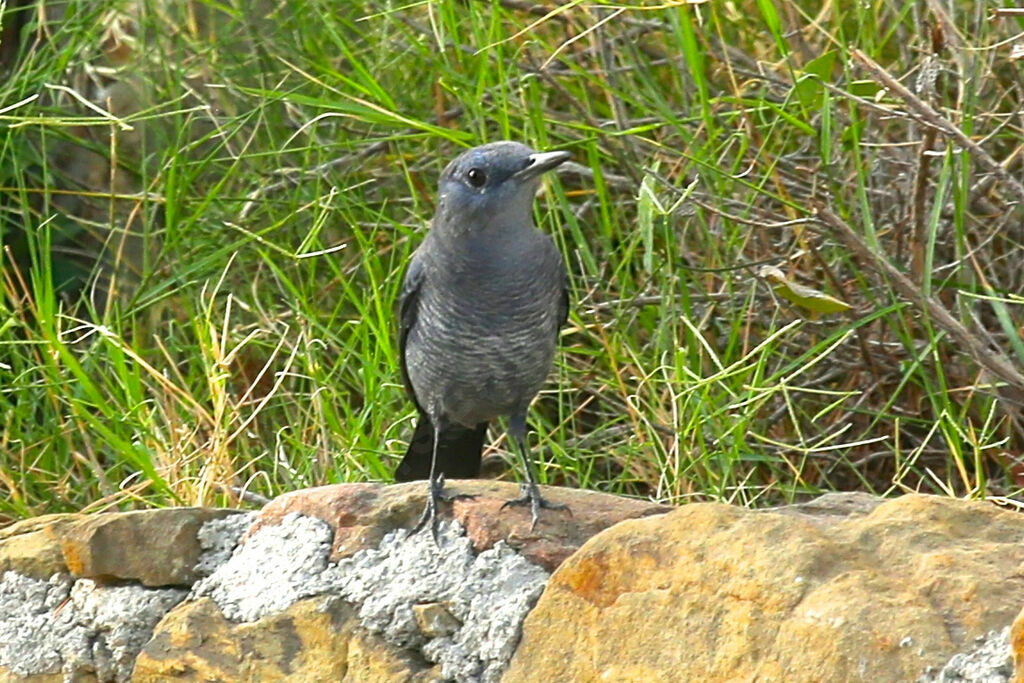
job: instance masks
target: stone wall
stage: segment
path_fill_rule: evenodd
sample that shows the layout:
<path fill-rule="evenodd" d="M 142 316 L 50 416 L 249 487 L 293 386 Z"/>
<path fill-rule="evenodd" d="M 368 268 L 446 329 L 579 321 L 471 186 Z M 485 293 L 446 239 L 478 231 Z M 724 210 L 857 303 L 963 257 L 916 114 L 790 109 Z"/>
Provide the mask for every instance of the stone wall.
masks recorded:
<path fill-rule="evenodd" d="M 692 504 L 677 509 L 591 492 L 549 488 L 549 498 L 570 505 L 572 515 L 548 510 L 532 531 L 527 512 L 500 507 L 518 492 L 514 484 L 458 481 L 451 489 L 476 496 L 446 505 L 437 544 L 428 533 L 408 534 L 424 503 L 425 485 L 340 485 L 284 495 L 256 513 L 195 508 L 37 518 L 0 530 L 0 681 L 478 680 L 487 681 L 872 680 L 1011 680 L 1013 651 L 1022 652 L 1024 618 L 1009 632 L 1024 599 L 1024 516 L 989 504 L 915 495 L 885 501 L 858 494 L 829 494 L 809 504 L 756 512 L 719 504 Z"/>

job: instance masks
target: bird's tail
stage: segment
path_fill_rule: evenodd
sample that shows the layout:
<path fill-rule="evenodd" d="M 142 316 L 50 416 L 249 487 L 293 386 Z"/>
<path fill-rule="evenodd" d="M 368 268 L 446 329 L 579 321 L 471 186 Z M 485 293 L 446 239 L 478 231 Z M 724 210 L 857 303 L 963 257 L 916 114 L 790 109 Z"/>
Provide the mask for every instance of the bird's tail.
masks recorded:
<path fill-rule="evenodd" d="M 481 423 L 471 429 L 457 424 L 446 425 L 441 432 L 438 444 L 436 474 L 444 474 L 446 478 L 479 478 L 484 441 L 486 437 L 487 423 Z M 428 417 L 421 413 L 405 456 L 395 471 L 395 481 L 400 482 L 429 479 L 434 441 L 434 428 Z"/>

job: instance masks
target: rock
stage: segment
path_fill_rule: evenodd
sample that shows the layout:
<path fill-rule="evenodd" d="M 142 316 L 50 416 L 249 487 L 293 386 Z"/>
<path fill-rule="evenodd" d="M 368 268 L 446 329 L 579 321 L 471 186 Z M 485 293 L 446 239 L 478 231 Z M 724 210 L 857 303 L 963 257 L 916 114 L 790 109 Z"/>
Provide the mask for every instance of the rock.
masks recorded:
<path fill-rule="evenodd" d="M 241 622 L 251 622 L 284 610 L 297 601 L 328 592 L 321 575 L 327 570 L 332 532 L 327 524 L 317 519 L 294 514 L 286 517 L 278 524 L 263 527 L 245 539 L 231 556 L 216 570 L 193 586 L 193 597 L 209 597 L 218 605 L 228 619 Z"/>
<path fill-rule="evenodd" d="M 506 482 L 486 482 L 451 482 L 446 487 L 453 486 L 456 491 L 476 495 L 475 499 L 457 499 L 453 504 L 453 518 L 464 527 L 478 552 L 491 547 L 501 539 L 530 561 L 552 572 L 593 535 L 626 519 L 665 514 L 675 508 L 640 500 L 589 491 L 556 487 L 541 487 L 549 502 L 566 504 L 571 512 L 543 509 L 536 527 L 532 530 L 529 508 L 501 508 L 507 501 L 519 496 L 519 485 Z M 421 496 L 415 507 L 421 511 L 425 500 L 425 485 L 418 484 Z"/>
<path fill-rule="evenodd" d="M 395 651 L 380 639 L 358 631 L 358 619 L 354 609 L 342 601 L 325 598 L 308 598 L 294 603 L 284 610 L 251 622 L 236 623 L 226 619 L 212 599 L 201 598 L 185 604 L 167 615 L 137 659 L 132 680 L 137 683 L 183 680 L 191 681 L 296 680 L 409 680 L 430 668 L 425 662 Z"/>
<path fill-rule="evenodd" d="M 558 568 L 524 626 L 522 639 L 503 681 L 567 680 L 734 680 L 793 681 L 852 680 L 915 680 L 930 666 L 939 666 L 985 633 L 1005 627 L 1019 609 L 1024 591 L 1024 516 L 984 503 L 909 494 L 837 522 L 810 518 L 801 511 L 754 512 L 711 503 L 688 505 L 662 517 L 628 520 L 597 535 Z"/>
<path fill-rule="evenodd" d="M 56 531 L 65 565 L 73 575 L 100 581 L 123 580 L 137 581 L 146 586 L 189 586 L 198 578 L 195 569 L 202 550 L 197 534 L 205 522 L 234 514 L 233 510 L 200 508 L 172 508 L 166 509 L 110 513 L 84 516 L 62 526 Z"/>
<path fill-rule="evenodd" d="M 429 638 L 446 637 L 455 633 L 462 624 L 451 612 L 449 606 L 442 603 L 435 602 L 413 605 L 412 610 L 420 633 Z"/>
<path fill-rule="evenodd" d="M 441 519 L 454 519 L 464 528 L 476 551 L 483 552 L 502 540 L 532 562 L 551 572 L 592 535 L 625 519 L 665 513 L 674 508 L 649 502 L 586 491 L 553 487 L 542 487 L 545 496 L 553 502 L 568 504 L 573 514 L 551 510 L 544 510 L 535 529 L 530 530 L 530 514 L 526 508 L 500 508 L 505 502 L 520 495 L 518 485 L 508 482 L 472 480 L 454 480 L 446 482 L 446 492 L 472 495 L 441 506 Z M 348 557 L 360 550 L 376 546 L 386 534 L 397 528 L 409 528 L 415 525 L 425 505 L 426 485 L 423 481 L 389 486 L 370 484 L 345 484 L 312 488 L 282 495 L 263 508 L 250 534 L 264 526 L 277 523 L 288 514 L 297 513 L 326 521 L 335 532 L 330 560 Z"/>
<path fill-rule="evenodd" d="M 194 569 L 205 547 L 197 535 L 207 521 L 233 517 L 248 525 L 247 517 L 234 510 L 199 508 L 165 509 L 83 515 L 62 514 L 41 516 L 0 529 L 0 572 L 13 571 L 24 576 L 44 580 L 57 573 L 71 573 L 76 576 L 100 581 L 135 580 L 147 586 L 190 585 L 198 578 Z M 228 544 L 233 547 L 240 533 L 235 533 Z M 228 549 L 220 551 L 225 560 Z M 220 542 L 211 537 L 210 543 Z"/>
<path fill-rule="evenodd" d="M 821 495 L 809 501 L 793 504 L 771 509 L 766 511 L 799 516 L 817 525 L 825 527 L 853 518 L 866 516 L 883 503 L 884 499 L 862 492 L 829 492 Z"/>
<path fill-rule="evenodd" d="M 758 512 L 716 504 L 692 504 L 661 515 L 666 507 L 599 494 L 548 488 L 545 496 L 571 506 L 573 514 L 544 510 L 536 530 L 529 530 L 529 511 L 500 508 L 519 488 L 500 482 L 456 481 L 449 492 L 475 495 L 443 506 L 439 540 L 407 531 L 422 511 L 426 486 L 421 482 L 390 487 L 367 484 L 326 487 L 284 495 L 258 513 L 236 514 L 214 509 L 41 517 L 0 530 L 0 669 L 0 681 L 347 680 L 457 681 L 586 680 L 835 680 L 1006 681 L 1008 652 L 1024 653 L 1024 611 L 1010 632 L 1006 628 L 1024 600 L 1024 517 L 989 504 L 913 495 L 885 502 L 862 494 L 830 494 L 800 505 Z M 144 582 L 175 586 L 149 589 Z"/>
<path fill-rule="evenodd" d="M 397 650 L 382 638 L 357 629 L 349 643 L 347 676 L 344 680 L 358 683 L 365 681 L 393 681 L 397 683 L 433 683 L 446 680 L 442 675 L 440 665 L 432 666 L 409 651 Z"/>
<path fill-rule="evenodd" d="M 528 556 L 548 567 L 555 567 L 591 534 L 624 518 L 666 511 L 664 506 L 583 492 L 551 489 L 545 494 L 574 508 L 574 515 L 551 511 L 531 532 L 527 511 L 500 507 L 519 492 L 515 484 L 473 481 L 449 483 L 449 489 L 477 497 L 444 506 L 440 549 L 429 534 L 407 534 L 423 509 L 427 487 L 421 483 L 390 487 L 358 483 L 286 494 L 252 516 L 207 509 L 160 510 L 34 520 L 0 532 L 0 562 L 40 577 L 62 576 L 62 584 L 74 581 L 68 574 L 140 590 L 153 585 L 193 586 L 192 595 L 162 619 L 139 659 L 135 677 L 141 680 L 196 677 L 223 680 L 282 676 L 291 668 L 300 679 L 310 670 L 360 680 L 498 679 L 514 649 L 522 620 L 543 589 L 548 573 L 513 550 L 506 538 Z M 19 669 L 18 676 L 43 675 L 56 664 Z M 329 615 L 312 607 L 330 603 Z M 345 604 L 345 620 L 337 616 Z"/>
<path fill-rule="evenodd" d="M 389 530 L 409 524 L 409 505 L 405 500 L 408 496 L 397 495 L 388 487 L 375 484 L 360 484 L 356 483 L 316 487 L 283 494 L 264 507 L 250 530 L 250 535 L 257 533 L 263 526 L 278 524 L 285 516 L 294 513 L 322 520 L 334 529 L 332 558 L 347 557 L 360 550 L 377 545 Z"/>
<path fill-rule="evenodd" d="M 67 680 L 63 674 L 59 673 L 22 676 L 15 673 L 11 670 L 4 667 L 0 666 L 0 683 L 63 683 Z M 83 675 L 74 679 L 75 683 L 94 683 L 97 679 L 91 675 Z"/>
<path fill-rule="evenodd" d="M 1014 663 L 1015 675 L 1013 678 L 1013 683 L 1024 683 L 1024 607 L 1016 617 L 1012 625 L 1009 638 L 1010 642 L 1010 648 Z"/>
<path fill-rule="evenodd" d="M 76 516 L 67 514 L 43 516 L 26 520 L 0 530 L 0 577 L 4 572 L 12 571 L 24 576 L 36 579 L 45 580 L 54 574 L 67 571 L 59 541 L 60 530 L 73 523 Z"/>
<path fill-rule="evenodd" d="M 243 536 L 251 526 L 256 513 L 252 512 L 244 512 L 213 519 L 203 524 L 197 535 L 201 553 L 194 568 L 197 576 L 202 577 L 208 576 L 229 560 L 236 547 Z"/>
<path fill-rule="evenodd" d="M 152 588 L 146 586 L 188 586 L 199 574 L 197 566 L 212 572 L 224 560 L 242 532 L 227 520 L 246 517 L 226 510 L 184 509 L 86 515 L 54 515 L 26 521 L 0 530 L 0 626 L 0 681 L 70 680 L 128 681 L 138 652 L 149 639 L 154 625 L 188 593 L 180 587 Z"/>

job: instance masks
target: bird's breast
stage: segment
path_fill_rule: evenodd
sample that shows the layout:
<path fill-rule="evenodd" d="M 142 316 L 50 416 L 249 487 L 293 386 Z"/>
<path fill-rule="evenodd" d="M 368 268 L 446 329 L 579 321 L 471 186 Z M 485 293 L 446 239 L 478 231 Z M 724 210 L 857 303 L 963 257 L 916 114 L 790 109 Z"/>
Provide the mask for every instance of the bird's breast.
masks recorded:
<path fill-rule="evenodd" d="M 551 368 L 556 348 L 564 275 L 560 257 L 557 263 L 530 268 L 528 263 L 479 263 L 470 268 L 453 268 L 429 272 L 420 289 L 416 323 L 410 331 L 406 352 L 410 380 L 421 402 L 443 404 L 444 410 L 452 419 L 470 425 L 524 409 L 543 384 Z"/>

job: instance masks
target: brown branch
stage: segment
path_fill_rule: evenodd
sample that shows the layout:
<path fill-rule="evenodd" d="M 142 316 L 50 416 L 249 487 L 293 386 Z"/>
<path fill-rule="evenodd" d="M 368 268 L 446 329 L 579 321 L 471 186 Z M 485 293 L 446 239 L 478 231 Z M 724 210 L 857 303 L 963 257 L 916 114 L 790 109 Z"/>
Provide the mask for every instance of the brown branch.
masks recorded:
<path fill-rule="evenodd" d="M 1006 168 L 966 135 L 962 130 L 914 94 L 872 59 L 860 50 L 854 48 L 851 53 L 870 73 L 881 81 L 891 91 L 901 98 L 912 111 L 924 122 L 936 128 L 962 145 L 981 165 L 994 174 L 1014 191 L 1020 200 L 1024 201 L 1024 184 L 1008 172 Z"/>
<path fill-rule="evenodd" d="M 904 274 L 871 248 L 852 227 L 829 209 L 820 206 L 815 212 L 818 218 L 854 253 L 874 270 L 890 280 L 900 294 L 929 316 L 936 326 L 943 330 L 972 357 L 975 362 L 1006 385 L 999 388 L 1001 396 L 1019 404 L 1024 404 L 1024 377 L 1004 354 L 984 342 L 972 333 L 941 304 L 933 298 L 926 295 Z"/>

